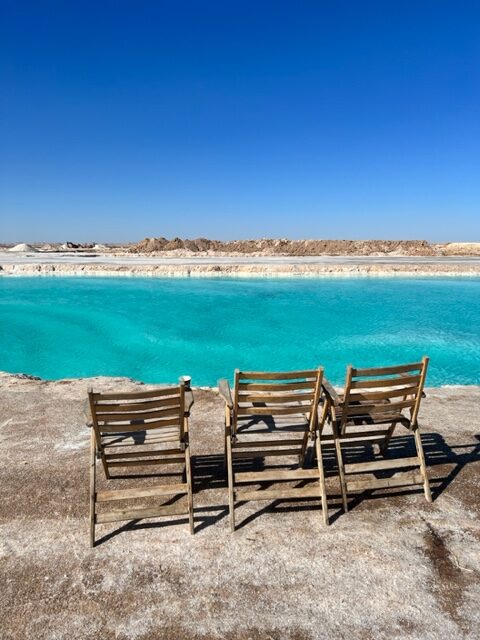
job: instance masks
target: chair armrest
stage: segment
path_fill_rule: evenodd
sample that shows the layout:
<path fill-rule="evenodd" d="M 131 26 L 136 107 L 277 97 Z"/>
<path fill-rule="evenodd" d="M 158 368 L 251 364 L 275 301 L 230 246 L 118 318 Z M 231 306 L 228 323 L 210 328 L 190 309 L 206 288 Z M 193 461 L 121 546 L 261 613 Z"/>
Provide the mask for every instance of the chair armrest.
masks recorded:
<path fill-rule="evenodd" d="M 324 376 L 322 383 L 322 387 L 329 401 L 337 408 L 340 404 L 340 399 L 337 393 L 333 387 L 328 380 Z"/>
<path fill-rule="evenodd" d="M 233 409 L 233 402 L 229 382 L 225 379 L 220 379 L 218 383 L 219 394 L 223 397 L 227 406 L 231 409 Z"/>
<path fill-rule="evenodd" d="M 194 397 L 193 393 L 191 389 L 187 389 L 189 390 L 185 390 L 185 416 L 188 417 L 190 413 L 191 407 L 193 406 L 194 402 Z"/>

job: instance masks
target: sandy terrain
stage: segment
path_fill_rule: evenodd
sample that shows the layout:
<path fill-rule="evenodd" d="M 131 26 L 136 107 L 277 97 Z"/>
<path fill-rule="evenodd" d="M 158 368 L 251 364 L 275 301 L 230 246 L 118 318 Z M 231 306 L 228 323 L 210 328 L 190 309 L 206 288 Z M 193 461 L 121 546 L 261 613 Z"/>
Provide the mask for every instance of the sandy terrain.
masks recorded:
<path fill-rule="evenodd" d="M 128 247 L 129 252 L 137 254 L 149 254 L 162 252 L 187 251 L 194 253 L 203 253 L 210 252 L 232 254 L 302 256 L 341 255 L 371 256 L 378 255 L 421 256 L 480 255 L 480 242 L 433 243 L 423 240 L 339 240 L 311 239 L 299 240 L 266 238 L 245 240 L 221 241 L 204 238 L 190 239 L 175 238 L 171 239 L 161 238 L 147 238 Z"/>
<path fill-rule="evenodd" d="M 197 391 L 191 424 L 194 460 L 196 533 L 190 537 L 186 519 L 141 522 L 125 526 L 99 525 L 99 545 L 93 550 L 88 547 L 88 434 L 83 415 L 86 387 L 133 389 L 137 384 L 122 378 L 47 382 L 1 374 L 0 435 L 2 447 L 0 521 L 0 623 L 2 639 L 146 639 L 309 640 L 318 638 L 393 639 L 473 639 L 479 637 L 480 561 L 480 426 L 478 422 L 480 387 L 429 389 L 420 412 L 427 458 L 433 480 L 434 504 L 427 504 L 421 493 L 359 495 L 351 500 L 351 512 L 344 516 L 339 509 L 338 486 L 333 466 L 328 465 L 332 526 L 323 528 L 318 502 L 251 503 L 237 507 L 239 529 L 232 535 L 228 529 L 225 482 L 219 453 L 222 449 L 222 402 L 213 391 Z M 409 446 L 401 438 L 397 446 Z"/>
<path fill-rule="evenodd" d="M 456 243 L 434 244 L 426 241 L 356 240 L 308 240 L 264 239 L 232 241 L 220 241 L 201 238 L 193 240 L 185 239 L 147 238 L 135 244 L 114 245 L 80 244 L 69 242 L 63 244 L 29 245 L 22 243 L 15 246 L 0 245 L 0 275 L 62 275 L 182 277 L 302 277 L 367 275 L 374 276 L 414 276 L 419 275 L 442 276 L 446 275 L 463 276 L 480 275 L 480 243 Z"/>

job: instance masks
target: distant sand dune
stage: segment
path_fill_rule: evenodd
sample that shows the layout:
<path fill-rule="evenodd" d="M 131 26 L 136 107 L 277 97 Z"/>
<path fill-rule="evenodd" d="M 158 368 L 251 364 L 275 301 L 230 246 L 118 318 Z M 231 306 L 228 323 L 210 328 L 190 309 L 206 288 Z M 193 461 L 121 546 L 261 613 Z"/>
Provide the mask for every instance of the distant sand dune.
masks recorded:
<path fill-rule="evenodd" d="M 442 245 L 442 250 L 444 255 L 480 255 L 480 242 L 453 242 Z"/>

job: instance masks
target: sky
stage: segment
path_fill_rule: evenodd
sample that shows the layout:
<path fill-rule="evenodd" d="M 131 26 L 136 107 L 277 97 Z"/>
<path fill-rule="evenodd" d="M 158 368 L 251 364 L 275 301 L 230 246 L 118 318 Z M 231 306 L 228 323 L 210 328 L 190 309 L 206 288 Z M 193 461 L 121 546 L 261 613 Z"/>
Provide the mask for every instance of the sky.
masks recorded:
<path fill-rule="evenodd" d="M 227 239 L 261 237 L 379 239 L 426 239 L 432 241 L 480 241 L 480 6 L 478 2 L 369 1 L 255 1 L 71 0 L 31 2 L 0 0 L 0 242 L 67 241 L 126 242 L 154 236 Z"/>

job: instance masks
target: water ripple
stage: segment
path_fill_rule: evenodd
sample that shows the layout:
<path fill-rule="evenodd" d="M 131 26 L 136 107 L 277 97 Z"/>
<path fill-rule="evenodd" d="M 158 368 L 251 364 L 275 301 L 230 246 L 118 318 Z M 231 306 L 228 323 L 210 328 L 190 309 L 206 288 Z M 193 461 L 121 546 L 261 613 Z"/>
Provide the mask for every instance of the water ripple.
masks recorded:
<path fill-rule="evenodd" d="M 480 279 L 344 279 L 292 280 L 150 279 L 0 278 L 0 370 L 23 372 L 53 379 L 97 375 L 126 375 L 149 382 L 169 382 L 188 372 L 197 385 L 215 384 L 218 378 L 231 375 L 234 368 L 285 369 L 324 365 L 328 375 L 336 384 L 343 381 L 346 363 L 367 366 L 416 360 L 425 354 L 432 356 L 428 384 L 480 384 Z"/>

